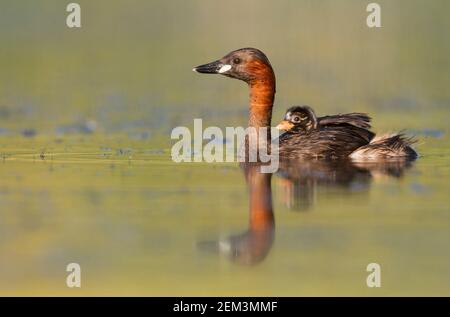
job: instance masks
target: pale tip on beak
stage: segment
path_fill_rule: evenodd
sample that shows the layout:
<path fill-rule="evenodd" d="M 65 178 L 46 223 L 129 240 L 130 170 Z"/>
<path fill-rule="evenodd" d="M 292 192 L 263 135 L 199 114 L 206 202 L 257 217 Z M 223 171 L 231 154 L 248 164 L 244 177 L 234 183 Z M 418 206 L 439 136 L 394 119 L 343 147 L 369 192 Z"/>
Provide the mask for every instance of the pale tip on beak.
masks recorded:
<path fill-rule="evenodd" d="M 220 251 L 225 253 L 226 254 L 230 253 L 231 249 L 231 245 L 229 241 L 225 241 L 221 240 L 223 241 L 219 241 L 219 249 Z"/>
<path fill-rule="evenodd" d="M 224 73 L 228 71 L 233 67 L 231 65 L 227 64 L 226 64 L 222 66 L 221 67 L 218 71 L 219 75 L 220 74 Z"/>

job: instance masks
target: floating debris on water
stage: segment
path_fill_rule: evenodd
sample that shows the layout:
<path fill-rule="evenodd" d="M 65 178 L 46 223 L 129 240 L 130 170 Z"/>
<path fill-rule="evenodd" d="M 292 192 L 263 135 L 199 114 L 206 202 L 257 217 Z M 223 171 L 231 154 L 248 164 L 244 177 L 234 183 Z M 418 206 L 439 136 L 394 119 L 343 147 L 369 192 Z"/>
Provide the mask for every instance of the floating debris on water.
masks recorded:
<path fill-rule="evenodd" d="M 116 150 L 116 155 L 123 156 L 127 155 L 131 155 L 133 152 L 133 150 L 131 149 L 124 149 L 120 148 Z"/>

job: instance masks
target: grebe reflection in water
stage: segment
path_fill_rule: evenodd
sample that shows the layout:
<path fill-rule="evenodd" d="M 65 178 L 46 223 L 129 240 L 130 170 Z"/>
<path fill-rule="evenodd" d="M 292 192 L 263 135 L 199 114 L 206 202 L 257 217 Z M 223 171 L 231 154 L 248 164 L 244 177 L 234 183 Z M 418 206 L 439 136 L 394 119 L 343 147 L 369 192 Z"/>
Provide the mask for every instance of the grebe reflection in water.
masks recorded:
<path fill-rule="evenodd" d="M 247 265 L 250 265 L 258 263 L 265 259 L 273 243 L 275 226 L 273 208 L 271 182 L 272 174 L 268 173 L 261 173 L 259 164 L 243 164 L 242 168 L 247 184 L 249 199 L 249 218 L 248 229 L 243 233 L 233 235 L 225 239 L 217 241 L 203 241 L 198 243 L 199 249 L 214 251 L 224 255 L 234 262 Z"/>
<path fill-rule="evenodd" d="M 339 194 L 346 196 L 356 193 L 368 193 L 371 184 L 381 177 L 393 180 L 402 176 L 404 172 L 410 165 L 404 161 L 372 164 L 360 163 L 356 164 L 346 161 L 346 163 L 334 161 L 303 161 L 296 164 L 282 164 L 276 179 L 281 186 L 282 192 L 282 202 L 290 209 L 301 211 L 306 211 L 311 209 L 316 201 L 325 198 L 326 189 L 339 188 Z M 275 240 L 275 222 L 271 181 L 273 175 L 269 173 L 261 173 L 259 164 L 241 164 L 242 170 L 248 187 L 249 203 L 249 218 L 248 227 L 245 232 L 232 235 L 225 239 L 200 241 L 196 244 L 200 250 L 212 252 L 225 257 L 233 262 L 245 265 L 255 265 L 265 260 L 269 254 Z M 290 190 L 289 195 L 282 191 Z"/>

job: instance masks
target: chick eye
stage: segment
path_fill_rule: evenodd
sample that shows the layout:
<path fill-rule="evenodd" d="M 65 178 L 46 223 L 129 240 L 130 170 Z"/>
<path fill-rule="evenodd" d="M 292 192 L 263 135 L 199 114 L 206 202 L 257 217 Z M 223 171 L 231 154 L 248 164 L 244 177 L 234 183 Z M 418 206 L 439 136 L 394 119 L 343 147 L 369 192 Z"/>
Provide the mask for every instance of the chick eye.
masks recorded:
<path fill-rule="evenodd" d="M 292 119 L 292 121 L 297 122 L 301 121 L 300 120 L 300 117 L 296 116 L 295 115 Z"/>
<path fill-rule="evenodd" d="M 241 61 L 241 59 L 239 58 L 234 58 L 233 61 L 234 64 L 239 64 Z"/>

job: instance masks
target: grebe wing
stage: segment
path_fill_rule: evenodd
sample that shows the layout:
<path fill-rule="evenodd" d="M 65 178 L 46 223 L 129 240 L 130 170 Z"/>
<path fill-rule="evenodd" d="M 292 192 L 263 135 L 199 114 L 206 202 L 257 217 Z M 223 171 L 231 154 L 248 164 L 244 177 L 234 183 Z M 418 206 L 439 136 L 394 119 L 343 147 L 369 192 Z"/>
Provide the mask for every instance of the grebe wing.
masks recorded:
<path fill-rule="evenodd" d="M 332 115 L 320 117 L 318 119 L 319 124 L 324 125 L 352 125 L 356 127 L 366 129 L 370 129 L 371 127 L 370 123 L 371 119 L 367 114 L 363 113 L 347 113 L 349 114 L 344 114 Z"/>

